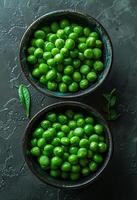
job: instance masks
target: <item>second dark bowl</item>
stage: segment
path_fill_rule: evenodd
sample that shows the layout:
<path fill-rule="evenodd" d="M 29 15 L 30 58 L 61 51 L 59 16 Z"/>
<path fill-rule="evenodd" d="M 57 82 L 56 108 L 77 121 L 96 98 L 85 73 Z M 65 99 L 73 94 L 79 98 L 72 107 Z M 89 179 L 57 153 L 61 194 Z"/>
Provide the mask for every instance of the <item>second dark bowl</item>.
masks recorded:
<path fill-rule="evenodd" d="M 86 105 L 79 102 L 69 101 L 65 101 L 67 102 L 61 102 L 50 105 L 45 108 L 37 113 L 32 119 L 29 123 L 26 129 L 25 134 L 23 140 L 23 150 L 25 158 L 26 161 L 30 169 L 34 174 L 37 177 L 43 182 L 59 188 L 69 188 L 67 189 L 73 188 L 77 189 L 88 185 L 88 184 L 93 183 L 96 179 L 100 177 L 107 165 L 110 160 L 112 153 L 113 146 L 112 141 L 112 137 L 106 122 L 100 114 L 95 110 L 91 107 Z M 108 151 L 105 156 L 103 163 L 95 173 L 90 175 L 86 177 L 84 177 L 76 181 L 60 180 L 52 178 L 47 172 L 41 169 L 41 168 L 36 161 L 28 152 L 30 148 L 30 142 L 32 135 L 32 133 L 48 112 L 54 111 L 55 112 L 61 112 L 66 109 L 72 109 L 76 111 L 81 112 L 85 114 L 90 114 L 92 113 L 95 118 L 100 123 L 105 126 L 105 131 L 106 141 L 108 145 Z"/>
<path fill-rule="evenodd" d="M 108 75 L 112 64 L 113 57 L 113 53 L 112 44 L 110 38 L 108 34 L 104 28 L 97 20 L 90 16 L 79 12 L 68 10 L 62 10 L 60 11 L 56 11 L 48 13 L 39 18 L 30 25 L 24 34 L 21 41 L 20 46 L 20 61 L 23 73 L 24 73 L 26 77 L 35 88 L 44 93 L 50 96 L 61 98 L 72 98 L 81 96 L 85 95 L 94 91 L 101 85 Z M 47 89 L 44 85 L 40 84 L 37 80 L 33 78 L 30 71 L 29 66 L 26 60 L 26 51 L 29 44 L 29 42 L 35 30 L 39 28 L 43 25 L 45 25 L 58 20 L 62 19 L 63 18 L 67 18 L 71 20 L 72 22 L 76 22 L 84 26 L 87 26 L 99 33 L 100 36 L 103 42 L 104 47 L 103 52 L 104 71 L 101 73 L 97 81 L 86 89 L 85 90 L 81 90 L 77 92 L 73 93 L 64 93 L 51 91 Z"/>

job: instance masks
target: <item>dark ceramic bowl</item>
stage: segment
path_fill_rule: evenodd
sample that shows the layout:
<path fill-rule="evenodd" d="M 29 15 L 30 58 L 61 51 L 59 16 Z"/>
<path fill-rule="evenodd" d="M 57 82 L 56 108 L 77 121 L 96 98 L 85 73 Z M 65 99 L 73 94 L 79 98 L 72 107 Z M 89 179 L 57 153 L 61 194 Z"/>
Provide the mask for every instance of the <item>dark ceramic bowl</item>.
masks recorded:
<path fill-rule="evenodd" d="M 67 98 L 79 97 L 92 92 L 101 85 L 106 78 L 110 70 L 112 63 L 113 56 L 112 49 L 112 44 L 110 39 L 106 31 L 103 27 L 97 20 L 92 17 L 88 15 L 84 14 L 74 11 L 66 10 L 62 10 L 64 11 L 57 11 L 45 14 L 45 15 L 39 18 L 30 25 L 24 34 L 21 41 L 20 46 L 20 61 L 22 69 L 26 77 L 35 88 L 42 92 L 46 94 L 54 97 Z M 30 72 L 29 66 L 26 60 L 26 50 L 29 44 L 29 42 L 35 30 L 42 26 L 42 25 L 49 24 L 53 21 L 54 21 L 58 20 L 63 18 L 67 18 L 71 20 L 73 22 L 77 22 L 77 23 L 82 25 L 92 27 L 90 28 L 98 32 L 102 40 L 104 45 L 103 54 L 103 60 L 105 68 L 103 72 L 100 75 L 97 81 L 86 89 L 85 90 L 81 90 L 77 92 L 73 93 L 64 93 L 56 92 L 48 90 L 45 86 L 41 84 L 34 78 L 32 76 Z"/>
<path fill-rule="evenodd" d="M 62 102 L 53 104 L 43 109 L 36 114 L 29 123 L 26 129 L 25 134 L 23 140 L 23 150 L 25 158 L 26 161 L 30 169 L 35 175 L 37 177 L 42 181 L 53 186 L 61 188 L 79 188 L 87 185 L 94 182 L 102 173 L 106 167 L 111 157 L 112 153 L 112 145 L 113 147 L 112 141 L 112 137 L 106 122 L 105 121 L 101 115 L 95 110 L 91 107 L 87 105 L 83 104 L 79 102 L 69 101 L 65 101 L 67 102 Z M 34 158 L 28 152 L 28 151 L 31 147 L 30 146 L 30 142 L 32 135 L 32 133 L 38 124 L 42 121 L 45 116 L 47 112 L 52 111 L 56 112 L 61 112 L 65 109 L 72 109 L 76 111 L 81 112 L 80 111 L 85 114 L 92 113 L 93 115 L 97 120 L 99 122 L 103 124 L 105 128 L 106 141 L 108 145 L 108 151 L 106 154 L 103 162 L 99 169 L 93 174 L 90 175 L 86 177 L 82 177 L 82 178 L 76 181 L 74 181 L 58 180 L 53 178 L 45 171 L 41 169 L 39 165 Z"/>

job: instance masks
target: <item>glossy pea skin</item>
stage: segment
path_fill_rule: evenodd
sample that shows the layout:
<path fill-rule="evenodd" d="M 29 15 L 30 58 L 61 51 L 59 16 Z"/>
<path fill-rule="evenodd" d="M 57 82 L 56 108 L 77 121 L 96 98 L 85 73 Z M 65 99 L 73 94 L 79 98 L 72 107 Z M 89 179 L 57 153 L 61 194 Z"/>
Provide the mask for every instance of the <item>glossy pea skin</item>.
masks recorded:
<path fill-rule="evenodd" d="M 70 162 L 64 162 L 61 167 L 61 170 L 65 172 L 67 172 L 71 171 L 71 166 Z"/>
<path fill-rule="evenodd" d="M 42 75 L 39 80 L 40 83 L 44 85 L 48 84 L 47 83 L 46 76 L 44 75 Z"/>
<path fill-rule="evenodd" d="M 35 50 L 35 47 L 31 46 L 33 47 L 29 47 L 27 51 L 28 54 L 33 55 Z"/>
<path fill-rule="evenodd" d="M 31 152 L 32 155 L 37 157 L 40 156 L 40 151 L 39 147 L 33 147 L 30 152 Z"/>
<path fill-rule="evenodd" d="M 65 47 L 70 50 L 71 49 L 73 49 L 75 45 L 75 43 L 73 39 L 67 39 L 65 43 Z"/>
<path fill-rule="evenodd" d="M 41 138 L 44 131 L 44 129 L 40 127 L 38 127 L 38 129 L 37 127 L 33 133 L 33 137 L 37 138 Z"/>
<path fill-rule="evenodd" d="M 99 72 L 103 70 L 104 66 L 102 62 L 101 61 L 97 61 L 95 62 L 94 62 L 93 66 L 96 72 Z"/>
<path fill-rule="evenodd" d="M 86 89 L 87 88 L 89 83 L 88 83 L 87 79 L 84 79 L 80 81 L 80 88 L 82 89 Z"/>
<path fill-rule="evenodd" d="M 95 133 L 99 135 L 101 135 L 103 133 L 104 129 L 104 127 L 100 124 L 96 124 L 94 127 Z"/>
<path fill-rule="evenodd" d="M 59 84 L 59 90 L 62 94 L 63 93 L 67 92 L 67 85 L 66 84 L 62 82 L 62 83 Z"/>
<path fill-rule="evenodd" d="M 40 165 L 41 165 L 42 168 L 47 168 L 49 166 L 50 162 L 48 157 L 44 155 L 43 155 L 41 156 L 40 156 L 38 160 Z"/>
<path fill-rule="evenodd" d="M 70 84 L 68 88 L 69 92 L 74 92 L 78 91 L 79 86 L 78 85 L 76 82 L 74 82 Z"/>
<path fill-rule="evenodd" d="M 44 148 L 43 154 L 49 157 L 51 156 L 53 152 L 54 146 L 50 144 L 47 144 Z"/>
<path fill-rule="evenodd" d="M 48 81 L 47 86 L 48 89 L 52 91 L 56 91 L 57 89 L 57 83 L 55 82 Z"/>
<path fill-rule="evenodd" d="M 45 37 L 45 32 L 42 30 L 38 30 L 34 33 L 34 37 L 38 39 L 44 39 Z"/>
<path fill-rule="evenodd" d="M 68 159 L 68 161 L 72 164 L 77 164 L 78 162 L 78 156 L 74 154 L 71 154 Z"/>
<path fill-rule="evenodd" d="M 82 77 L 80 73 L 78 72 L 74 72 L 73 75 L 73 80 L 76 82 L 80 82 L 80 81 Z"/>
<path fill-rule="evenodd" d="M 37 59 L 35 55 L 30 55 L 27 57 L 27 61 L 31 64 L 35 64 L 37 61 Z M 34 52 L 35 52 L 35 51 L 34 50 Z"/>

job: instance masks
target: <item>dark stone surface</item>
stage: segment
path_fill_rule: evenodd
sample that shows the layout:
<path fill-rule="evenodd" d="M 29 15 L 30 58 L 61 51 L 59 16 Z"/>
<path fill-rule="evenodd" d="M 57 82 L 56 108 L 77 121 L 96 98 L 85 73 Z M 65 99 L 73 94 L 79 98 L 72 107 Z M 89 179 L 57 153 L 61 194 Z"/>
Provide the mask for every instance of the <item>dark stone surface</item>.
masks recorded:
<path fill-rule="evenodd" d="M 0 78 L 0 167 L 0 200 L 78 200 L 102 199 L 103 200 L 137 200 L 137 92 L 136 88 L 137 82 L 137 59 L 136 55 L 137 49 L 137 40 L 136 36 L 137 28 L 137 4 L 136 0 L 85 0 L 9 0 L 0 0 Z M 102 102 L 101 93 L 106 90 L 116 87 L 118 89 L 120 98 L 119 107 L 121 115 L 118 121 L 110 124 L 114 139 L 115 146 L 113 158 L 109 167 L 100 180 L 95 184 L 83 189 L 74 191 L 64 191 L 45 185 L 36 178 L 33 175 L 25 164 L 22 152 L 22 145 L 21 147 L 23 133 L 28 121 L 24 116 L 22 108 L 18 100 L 17 91 L 18 86 L 22 83 L 27 84 L 32 94 L 32 108 L 31 117 L 43 107 L 58 100 L 52 99 L 41 94 L 32 88 L 26 80 L 20 70 L 18 59 L 19 42 L 27 26 L 34 20 L 47 12 L 59 9 L 68 9 L 68 8 L 84 12 L 90 14 L 101 22 L 107 30 L 112 40 L 114 48 L 114 60 L 113 67 L 108 79 L 102 87 L 94 95 L 90 95 L 80 100 L 81 101 L 93 106 L 102 113 Z"/>

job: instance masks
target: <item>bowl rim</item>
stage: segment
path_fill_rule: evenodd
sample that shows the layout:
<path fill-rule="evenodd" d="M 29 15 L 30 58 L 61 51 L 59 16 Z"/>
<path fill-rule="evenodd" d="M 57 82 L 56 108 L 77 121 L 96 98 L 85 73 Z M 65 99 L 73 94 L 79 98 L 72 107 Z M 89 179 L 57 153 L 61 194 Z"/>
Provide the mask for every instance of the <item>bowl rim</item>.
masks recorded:
<path fill-rule="evenodd" d="M 102 84 L 108 76 L 112 67 L 113 59 L 113 47 L 112 42 L 108 33 L 101 23 L 96 19 L 90 15 L 77 11 L 69 9 L 64 9 L 66 10 L 58 10 L 49 12 L 45 14 L 38 18 L 30 24 L 24 33 L 21 39 L 19 46 L 19 60 L 22 71 L 24 74 L 26 78 L 31 84 L 32 86 L 38 90 L 38 91 L 51 97 L 62 99 L 68 99 L 68 100 L 72 98 L 76 98 L 87 95 L 93 92 L 102 85 Z M 99 82 L 92 87 L 89 86 L 88 88 L 81 91 L 81 93 L 76 92 L 74 93 L 68 93 L 68 94 L 64 96 L 62 95 L 57 95 L 53 90 L 52 92 L 47 90 L 44 91 L 42 88 L 37 86 L 37 84 L 35 84 L 33 80 L 30 79 L 28 75 L 24 69 L 24 64 L 22 63 L 21 54 L 22 56 L 23 41 L 25 40 L 27 32 L 31 30 L 33 26 L 43 19 L 51 15 L 61 14 L 62 13 L 69 13 L 81 15 L 82 17 L 87 18 L 88 18 L 90 22 L 91 18 L 95 23 L 99 25 L 105 34 L 105 37 L 107 37 L 107 40 L 109 44 L 110 48 L 110 54 L 111 52 L 110 59 L 110 63 L 107 68 L 108 68 L 104 74 L 104 75 Z"/>
<path fill-rule="evenodd" d="M 45 107 L 36 113 L 29 122 L 25 129 L 25 131 L 23 135 L 22 144 L 23 156 L 24 154 L 25 161 L 27 164 L 31 172 L 40 180 L 44 183 L 56 187 L 56 188 L 77 189 L 84 187 L 90 184 L 95 182 L 102 174 L 103 171 L 105 170 L 109 163 L 111 159 L 113 151 L 113 140 L 112 135 L 109 128 L 107 123 L 105 119 L 103 118 L 101 114 L 92 107 L 83 103 L 75 101 L 64 101 L 60 102 L 54 103 Z M 42 115 L 48 111 L 48 109 L 52 109 L 57 106 L 61 107 L 66 105 L 80 107 L 84 108 L 83 109 L 91 111 L 96 118 L 98 118 L 103 121 L 103 123 L 105 126 L 109 143 L 109 150 L 107 155 L 104 160 L 104 162 L 101 167 L 97 171 L 95 175 L 93 174 L 94 175 L 90 178 L 81 183 L 77 183 L 72 185 L 58 184 L 55 182 L 48 181 L 48 180 L 38 175 L 38 174 L 29 161 L 28 157 L 26 153 L 26 140 L 29 134 L 28 130 L 31 125 L 33 125 L 33 121 L 37 120 L 36 119 L 41 117 L 41 115 Z"/>

